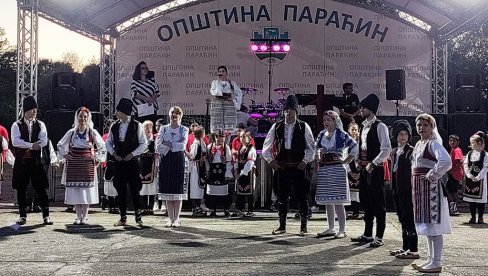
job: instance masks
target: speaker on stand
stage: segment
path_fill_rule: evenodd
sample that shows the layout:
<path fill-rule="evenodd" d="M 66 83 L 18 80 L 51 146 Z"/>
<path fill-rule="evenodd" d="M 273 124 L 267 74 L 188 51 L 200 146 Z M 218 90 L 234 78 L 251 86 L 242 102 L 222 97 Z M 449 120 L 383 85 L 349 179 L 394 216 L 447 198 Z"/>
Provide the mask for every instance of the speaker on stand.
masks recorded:
<path fill-rule="evenodd" d="M 393 70 L 386 70 L 386 100 L 392 100 L 396 101 L 396 117 L 400 116 L 399 115 L 399 101 L 406 99 L 405 76 L 405 71 L 402 69 L 397 69 Z"/>
<path fill-rule="evenodd" d="M 80 92 L 81 80 L 81 76 L 79 73 L 69 72 L 59 72 L 52 75 L 52 109 L 69 110 L 76 110 L 80 106 L 81 100 Z"/>

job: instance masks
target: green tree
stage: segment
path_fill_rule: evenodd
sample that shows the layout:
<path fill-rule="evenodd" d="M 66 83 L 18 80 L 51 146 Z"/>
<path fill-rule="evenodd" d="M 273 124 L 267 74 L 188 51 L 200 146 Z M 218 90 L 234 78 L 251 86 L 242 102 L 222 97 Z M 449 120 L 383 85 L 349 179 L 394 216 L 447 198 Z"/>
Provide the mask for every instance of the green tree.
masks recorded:
<path fill-rule="evenodd" d="M 0 28 L 0 111 L 0 124 L 8 128 L 16 118 L 15 114 L 16 96 L 16 57 L 17 57 L 15 49 L 10 45 L 5 37 L 5 33 L 3 28 Z"/>

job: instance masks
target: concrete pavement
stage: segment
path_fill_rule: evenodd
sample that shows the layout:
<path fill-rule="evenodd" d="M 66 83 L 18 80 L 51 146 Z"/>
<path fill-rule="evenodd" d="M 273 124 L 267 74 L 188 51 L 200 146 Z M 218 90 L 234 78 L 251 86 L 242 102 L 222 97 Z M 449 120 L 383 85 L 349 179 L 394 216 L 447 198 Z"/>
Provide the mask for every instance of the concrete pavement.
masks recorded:
<path fill-rule="evenodd" d="M 326 213 L 316 213 L 309 223 L 309 236 L 299 238 L 299 221 L 289 218 L 288 233 L 281 236 L 274 236 L 270 233 L 277 225 L 277 217 L 275 213 L 259 212 L 253 219 L 215 218 L 193 218 L 185 211 L 181 228 L 164 228 L 164 217 L 158 212 L 154 215 L 144 217 L 145 228 L 135 227 L 133 216 L 129 216 L 129 227 L 112 227 L 118 216 L 109 214 L 99 209 L 94 209 L 90 214 L 90 225 L 73 226 L 74 214 L 63 212 L 64 208 L 54 207 L 51 217 L 56 224 L 44 227 L 40 214 L 29 214 L 28 223 L 18 229 L 14 223 L 18 216 L 16 210 L 3 206 L 0 212 L 0 275 L 235 275 L 241 274 L 292 275 L 302 274 L 315 275 L 420 275 L 409 266 L 413 261 L 396 259 L 388 255 L 389 250 L 398 249 L 401 245 L 401 231 L 395 215 L 388 212 L 384 247 L 373 249 L 351 243 L 349 238 L 362 234 L 363 221 L 347 220 L 347 238 L 341 240 L 317 239 L 314 234 L 324 230 Z M 444 271 L 441 275 L 488 275 L 486 263 L 488 259 L 488 225 L 465 225 L 467 215 L 453 218 L 453 234 L 445 236 Z M 421 256 L 426 257 L 426 240 L 423 236 L 419 240 Z"/>

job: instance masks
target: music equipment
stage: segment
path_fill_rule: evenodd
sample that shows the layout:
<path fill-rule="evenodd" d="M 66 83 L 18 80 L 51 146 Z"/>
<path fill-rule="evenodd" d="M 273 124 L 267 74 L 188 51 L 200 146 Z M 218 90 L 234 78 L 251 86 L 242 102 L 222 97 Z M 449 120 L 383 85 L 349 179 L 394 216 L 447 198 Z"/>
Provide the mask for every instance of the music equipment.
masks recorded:
<path fill-rule="evenodd" d="M 480 76 L 479 74 L 469 73 L 457 73 L 455 76 L 455 88 L 457 89 L 466 86 L 476 87 L 476 88 L 480 89 Z"/>
<path fill-rule="evenodd" d="M 454 104 L 456 112 L 481 112 L 481 105 L 482 99 L 481 94 L 481 90 L 473 86 L 463 86 L 454 91 Z"/>
<path fill-rule="evenodd" d="M 406 98 L 405 77 L 405 71 L 402 69 L 397 69 L 395 70 L 386 70 L 386 99 L 389 100 L 403 100 Z"/>
<path fill-rule="evenodd" d="M 59 72 L 53 74 L 52 81 L 52 108 L 55 109 L 69 110 L 73 110 L 77 109 L 80 105 L 81 98 L 80 96 L 81 78 L 81 74 L 72 72 Z"/>

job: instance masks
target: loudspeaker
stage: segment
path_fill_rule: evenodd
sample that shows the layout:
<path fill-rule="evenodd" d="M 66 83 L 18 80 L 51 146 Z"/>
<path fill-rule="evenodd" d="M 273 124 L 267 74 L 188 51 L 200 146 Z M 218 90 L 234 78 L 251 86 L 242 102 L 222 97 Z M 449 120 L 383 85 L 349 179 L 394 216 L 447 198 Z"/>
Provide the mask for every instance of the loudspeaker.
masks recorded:
<path fill-rule="evenodd" d="M 69 129 L 73 128 L 74 122 L 75 111 L 69 110 L 51 110 L 46 112 L 46 126 L 48 134 L 48 137 L 51 141 L 54 147 L 57 149 L 57 144 L 59 141 L 66 133 Z M 103 129 L 103 115 L 99 112 L 91 112 L 92 120 L 94 124 L 94 128 L 102 135 Z"/>
<path fill-rule="evenodd" d="M 464 153 L 467 153 L 469 150 L 469 137 L 477 131 L 482 130 L 482 131 L 486 130 L 487 125 L 486 122 L 486 113 L 456 113 L 451 115 L 450 116 L 450 124 L 449 134 L 457 134 L 460 138 L 460 146 Z"/>
<path fill-rule="evenodd" d="M 80 98 L 79 91 L 81 83 L 81 75 L 77 73 L 71 72 L 59 72 L 52 75 L 52 109 L 74 110 L 80 106 Z"/>
<path fill-rule="evenodd" d="M 395 70 L 386 70 L 386 99 L 389 100 L 403 100 L 406 98 L 405 77 L 405 71 L 402 69 L 397 69 Z"/>
<path fill-rule="evenodd" d="M 456 89 L 467 86 L 474 87 L 480 89 L 480 76 L 479 74 L 469 73 L 457 73 L 455 76 L 455 87 Z"/>
<path fill-rule="evenodd" d="M 458 89 L 454 92 L 455 108 L 456 113 L 460 111 L 463 112 L 481 112 L 481 105 L 482 99 L 481 94 L 481 90 L 473 86 L 464 86 Z"/>

